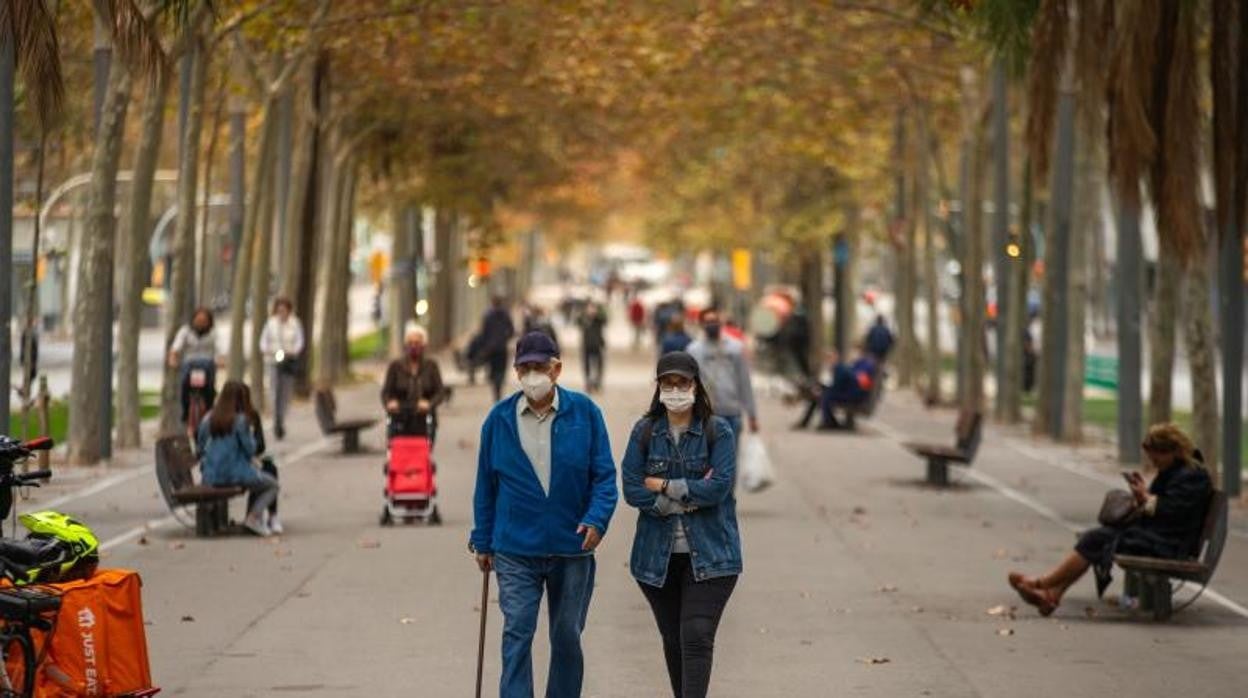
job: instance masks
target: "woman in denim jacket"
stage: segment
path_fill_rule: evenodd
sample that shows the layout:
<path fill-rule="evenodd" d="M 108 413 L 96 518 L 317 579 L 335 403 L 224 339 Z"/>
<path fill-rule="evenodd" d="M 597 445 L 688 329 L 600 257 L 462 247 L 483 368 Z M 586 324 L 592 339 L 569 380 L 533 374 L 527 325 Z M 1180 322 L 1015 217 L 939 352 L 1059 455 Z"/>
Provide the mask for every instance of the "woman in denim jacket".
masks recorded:
<path fill-rule="evenodd" d="M 199 425 L 197 438 L 203 484 L 215 487 L 241 486 L 251 493 L 249 509 L 244 521 L 245 528 L 258 535 L 267 537 L 272 531 L 263 519 L 270 504 L 278 497 L 279 485 L 276 478 L 253 467 L 252 458 L 257 454 L 257 446 L 252 426 L 253 422 L 244 384 L 238 381 L 227 381 L 212 409 Z"/>
<path fill-rule="evenodd" d="M 663 650 L 674 695 L 678 698 L 700 698 L 708 694 L 715 634 L 724 609 L 743 567 L 733 491 L 735 476 L 735 439 L 727 420 L 713 415 L 708 394 L 700 379 L 697 361 L 685 352 L 671 352 L 658 360 L 656 389 L 648 413 L 634 426 L 622 463 L 625 501 L 640 510 L 629 566 L 652 609 L 663 643 Z"/>

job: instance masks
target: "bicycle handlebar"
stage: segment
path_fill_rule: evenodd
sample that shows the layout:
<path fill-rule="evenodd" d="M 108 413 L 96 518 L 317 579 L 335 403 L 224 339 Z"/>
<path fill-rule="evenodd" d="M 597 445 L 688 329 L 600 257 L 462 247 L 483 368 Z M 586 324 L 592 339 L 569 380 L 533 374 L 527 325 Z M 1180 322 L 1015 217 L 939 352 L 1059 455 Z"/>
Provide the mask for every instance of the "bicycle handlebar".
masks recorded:
<path fill-rule="evenodd" d="M 54 446 L 54 440 L 50 437 L 44 436 L 26 442 L 21 445 L 28 451 L 46 451 L 51 450 Z"/>

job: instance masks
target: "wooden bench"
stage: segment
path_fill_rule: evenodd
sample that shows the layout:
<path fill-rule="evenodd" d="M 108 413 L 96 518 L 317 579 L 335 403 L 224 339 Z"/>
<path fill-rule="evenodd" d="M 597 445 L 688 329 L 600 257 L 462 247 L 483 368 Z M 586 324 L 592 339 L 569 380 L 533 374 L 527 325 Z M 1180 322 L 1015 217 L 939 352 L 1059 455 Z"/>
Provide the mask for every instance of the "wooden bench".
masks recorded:
<path fill-rule="evenodd" d="M 379 420 L 370 418 L 363 418 L 340 421 L 337 420 L 336 400 L 331 390 L 318 390 L 315 394 L 315 406 L 317 419 L 323 433 L 327 436 L 341 434 L 343 439 L 342 444 L 344 453 L 356 453 L 360 451 L 359 432 L 375 425 Z"/>
<path fill-rule="evenodd" d="M 1152 612 L 1155 620 L 1167 620 L 1174 612 L 1172 580 L 1197 584 L 1200 588 L 1194 596 L 1176 610 L 1182 610 L 1193 603 L 1203 592 L 1209 583 L 1220 559 L 1228 533 L 1228 501 L 1225 493 L 1215 490 L 1211 495 L 1198 547 L 1198 554 L 1194 559 L 1180 560 L 1123 555 L 1115 555 L 1114 562 L 1125 571 L 1124 595 L 1139 598 L 1139 609 Z"/>
<path fill-rule="evenodd" d="M 943 445 L 911 442 L 903 445 L 908 449 L 927 460 L 927 482 L 941 487 L 948 485 L 948 467 L 950 463 L 966 466 L 970 466 L 975 458 L 982 436 L 982 415 L 977 411 L 964 410 L 960 412 L 955 431 L 955 445 L 951 447 Z"/>
<path fill-rule="evenodd" d="M 216 487 L 196 483 L 192 470 L 198 464 L 186 434 L 161 437 L 156 443 L 156 466 L 158 481 L 167 504 L 175 514 L 179 507 L 192 506 L 195 511 L 195 530 L 197 536 L 206 537 L 228 530 L 230 526 L 228 507 L 229 500 L 246 493 L 246 489 L 239 486 Z"/>

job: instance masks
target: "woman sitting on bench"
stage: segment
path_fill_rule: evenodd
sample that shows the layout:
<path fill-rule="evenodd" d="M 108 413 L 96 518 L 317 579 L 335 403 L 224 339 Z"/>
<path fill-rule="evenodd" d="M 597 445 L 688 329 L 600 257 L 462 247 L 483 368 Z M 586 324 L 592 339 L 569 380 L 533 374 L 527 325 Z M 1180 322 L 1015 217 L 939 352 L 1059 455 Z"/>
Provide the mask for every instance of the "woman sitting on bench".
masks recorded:
<path fill-rule="evenodd" d="M 247 489 L 253 494 L 244 523 L 247 529 L 260 536 L 268 536 L 272 532 L 265 522 L 264 516 L 270 505 L 277 497 L 279 486 L 276 478 L 253 467 L 252 458 L 258 453 L 245 385 L 238 381 L 227 381 L 212 409 L 200 424 L 198 430 L 198 449 L 201 456 L 202 484 L 217 487 L 239 486 Z"/>
<path fill-rule="evenodd" d="M 795 429 L 806 429 L 817 408 L 821 414 L 820 430 L 830 430 L 853 426 L 853 410 L 870 399 L 877 372 L 877 365 L 872 356 L 860 349 L 859 355 L 852 364 L 841 362 L 839 353 L 833 349 L 828 352 L 828 363 L 833 382 L 829 385 L 811 386 L 806 410 L 801 420 L 794 425 Z M 847 409 L 847 424 L 843 425 L 836 418 L 835 409 L 839 407 Z"/>
<path fill-rule="evenodd" d="M 1158 473 L 1149 485 L 1137 471 L 1125 475 L 1136 503 L 1135 513 L 1129 523 L 1119 527 L 1103 526 L 1087 531 L 1080 536 L 1073 551 L 1054 569 L 1042 577 L 1028 578 L 1016 571 L 1009 574 L 1009 583 L 1026 602 L 1036 607 L 1042 615 L 1050 615 L 1058 606 L 1065 591 L 1091 568 L 1095 573 L 1098 598 L 1110 583 L 1114 554 L 1122 554 L 1171 559 L 1183 559 L 1195 556 L 1213 486 L 1211 479 L 1189 437 L 1173 423 L 1151 426 L 1141 446 Z"/>

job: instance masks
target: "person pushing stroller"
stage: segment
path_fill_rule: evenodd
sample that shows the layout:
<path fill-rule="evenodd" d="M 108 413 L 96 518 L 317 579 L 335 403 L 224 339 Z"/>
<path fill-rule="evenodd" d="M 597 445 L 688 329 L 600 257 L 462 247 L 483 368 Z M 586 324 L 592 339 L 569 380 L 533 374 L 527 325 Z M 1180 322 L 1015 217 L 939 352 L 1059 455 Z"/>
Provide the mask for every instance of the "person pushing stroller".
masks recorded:
<path fill-rule="evenodd" d="M 386 373 L 381 393 L 381 400 L 388 416 L 387 438 L 398 436 L 427 436 L 432 443 L 435 438 L 437 423 L 437 406 L 445 400 L 446 391 L 437 361 L 426 354 L 427 332 L 422 326 L 413 324 L 408 327 L 404 336 L 404 355 L 390 363 Z"/>

